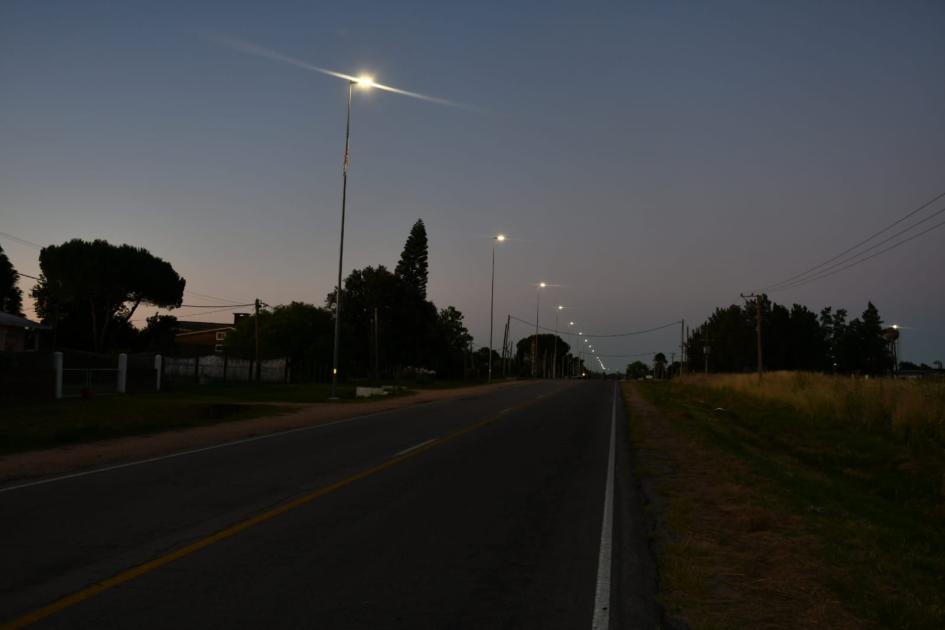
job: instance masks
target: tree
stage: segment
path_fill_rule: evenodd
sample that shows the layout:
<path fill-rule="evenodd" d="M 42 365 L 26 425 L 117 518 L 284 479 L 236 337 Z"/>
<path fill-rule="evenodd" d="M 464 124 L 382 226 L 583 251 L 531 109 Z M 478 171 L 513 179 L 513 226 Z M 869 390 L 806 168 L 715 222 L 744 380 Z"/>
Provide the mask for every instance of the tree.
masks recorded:
<path fill-rule="evenodd" d="M 173 354 L 175 347 L 175 337 L 178 326 L 178 318 L 172 315 L 156 314 L 147 318 L 147 325 L 137 336 L 137 349 L 141 351 L 147 351 L 165 354 Z"/>
<path fill-rule="evenodd" d="M 943 368 L 943 362 L 940 360 L 936 360 L 932 362 L 932 365 L 938 370 L 942 370 Z"/>
<path fill-rule="evenodd" d="M 626 374 L 628 379 L 638 379 L 646 377 L 649 373 L 649 369 L 647 365 L 641 361 L 637 360 L 629 364 L 626 369 Z"/>
<path fill-rule="evenodd" d="M 144 249 L 127 245 L 115 246 L 103 240 L 86 241 L 74 239 L 60 245 L 47 246 L 40 251 L 40 280 L 33 290 L 37 310 L 43 321 L 65 329 L 76 337 L 72 338 L 99 352 L 107 346 L 112 329 L 127 327 L 139 304 L 148 304 L 162 308 L 177 308 L 181 303 L 185 281 L 167 262 Z M 78 324 L 87 331 L 87 336 L 81 333 Z"/>
<path fill-rule="evenodd" d="M 887 344 L 883 336 L 883 324 L 877 309 L 872 303 L 868 301 L 868 306 L 861 316 L 861 324 L 858 331 L 861 358 L 859 368 L 864 373 L 875 375 L 883 374 L 889 370 L 892 365 L 892 358 Z"/>
<path fill-rule="evenodd" d="M 524 375 L 551 376 L 553 372 L 559 375 L 566 373 L 562 370 L 566 364 L 571 347 L 560 335 L 548 334 L 538 334 L 536 346 L 536 335 L 531 335 L 518 341 L 517 346 L 516 361 L 525 370 Z M 533 350 L 536 349 L 537 369 L 532 370 Z M 552 363 L 556 354 L 558 362 L 557 369 L 552 370 Z"/>
<path fill-rule="evenodd" d="M 291 360 L 293 379 L 298 380 L 328 375 L 333 340 L 332 331 L 332 314 L 330 310 L 301 302 L 291 302 L 290 304 L 276 306 L 270 311 L 262 310 L 259 314 L 259 345 L 261 359 L 287 357 Z M 224 344 L 227 354 L 250 359 L 255 356 L 256 330 L 256 315 L 251 315 L 240 319 L 234 330 L 227 335 Z"/>
<path fill-rule="evenodd" d="M 19 276 L 0 245 L 0 311 L 16 315 L 23 316 L 22 307 L 22 290 L 16 285 Z"/>
<path fill-rule="evenodd" d="M 428 241 L 423 219 L 418 219 L 411 230 L 394 273 L 410 287 L 414 289 L 421 298 L 426 299 L 428 279 Z"/>
<path fill-rule="evenodd" d="M 654 371 L 657 378 L 663 378 L 665 375 L 665 371 L 667 360 L 665 354 L 661 352 L 655 354 L 653 361 L 654 363 Z"/>

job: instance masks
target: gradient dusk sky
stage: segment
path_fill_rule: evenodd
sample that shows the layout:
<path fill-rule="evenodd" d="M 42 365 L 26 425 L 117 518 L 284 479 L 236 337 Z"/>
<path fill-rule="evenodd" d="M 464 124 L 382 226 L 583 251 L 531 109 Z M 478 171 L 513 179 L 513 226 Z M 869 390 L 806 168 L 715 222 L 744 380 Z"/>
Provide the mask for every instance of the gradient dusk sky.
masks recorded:
<path fill-rule="evenodd" d="M 452 107 L 374 90 L 354 93 L 345 268 L 395 264 L 413 221 L 422 216 L 430 236 L 430 296 L 440 308 L 452 303 L 463 312 L 478 345 L 488 343 L 490 236 L 501 231 L 510 237 L 497 251 L 496 346 L 508 313 L 534 321 L 536 281 L 553 283 L 542 297 L 542 324 L 553 324 L 552 304 L 570 306 L 563 319 L 588 332 L 610 333 L 645 328 L 684 318 L 694 326 L 719 306 L 798 273 L 842 251 L 945 190 L 945 2 L 929 1 L 629 2 L 178 2 L 5 0 L 0 6 L 0 231 L 40 244 L 95 237 L 142 246 L 169 261 L 187 280 L 186 303 L 217 303 L 200 293 L 242 302 L 258 297 L 272 305 L 297 300 L 322 303 L 336 273 L 345 110 L 344 81 L 219 44 L 221 36 L 247 41 L 315 65 L 353 74 L 369 71 L 377 81 L 468 105 Z M 945 360 L 945 227 L 842 273 L 770 296 L 780 303 L 843 307 L 858 317 L 871 299 L 887 322 L 904 326 L 901 358 L 917 361 Z M 633 353 L 678 350 L 678 328 L 656 334 L 597 342 L 608 368 L 623 369 Z M 0 242 L 20 272 L 38 274 L 37 249 L 0 235 Z M 527 326 L 512 324 L 515 340 L 530 333 Z"/>

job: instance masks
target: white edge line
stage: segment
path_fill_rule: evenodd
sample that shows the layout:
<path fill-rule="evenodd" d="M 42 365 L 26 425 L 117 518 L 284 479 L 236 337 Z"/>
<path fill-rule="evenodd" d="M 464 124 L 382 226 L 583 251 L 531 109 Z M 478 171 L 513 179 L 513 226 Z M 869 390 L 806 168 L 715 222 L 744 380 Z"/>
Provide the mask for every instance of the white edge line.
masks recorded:
<path fill-rule="evenodd" d="M 204 452 L 275 438 L 291 434 L 325 428 L 403 410 L 405 408 L 396 408 L 337 420 L 309 426 L 299 427 L 221 443 L 199 448 L 180 451 L 161 456 L 154 457 L 63 475 L 0 488 L 0 494 L 16 490 L 112 471 Z"/>
<path fill-rule="evenodd" d="M 392 457 L 397 457 L 408 453 L 436 441 L 437 438 L 432 438 L 430 439 L 395 453 Z"/>
<path fill-rule="evenodd" d="M 616 386 L 615 384 L 613 398 L 608 466 L 598 563 L 597 580 L 593 620 L 592 625 L 592 630 L 608 630 L 610 621 L 611 605 L 612 536 L 613 522 L 613 505 L 615 454 L 616 402 Z"/>

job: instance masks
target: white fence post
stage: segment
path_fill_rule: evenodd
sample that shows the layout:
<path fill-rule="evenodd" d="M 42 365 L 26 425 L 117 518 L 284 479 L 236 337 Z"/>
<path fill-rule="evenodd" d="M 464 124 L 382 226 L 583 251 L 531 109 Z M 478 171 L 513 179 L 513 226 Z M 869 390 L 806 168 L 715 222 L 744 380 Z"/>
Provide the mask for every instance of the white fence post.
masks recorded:
<path fill-rule="evenodd" d="M 122 353 L 118 355 L 118 374 L 117 391 L 122 394 L 126 392 L 127 376 L 127 354 Z"/>
<path fill-rule="evenodd" d="M 162 360 L 163 358 L 161 354 L 156 354 L 154 358 L 154 368 L 156 372 L 156 392 L 161 390 Z"/>
<path fill-rule="evenodd" d="M 63 382 L 63 353 L 58 351 L 53 353 L 53 366 L 55 373 L 54 395 L 57 400 L 62 398 Z"/>

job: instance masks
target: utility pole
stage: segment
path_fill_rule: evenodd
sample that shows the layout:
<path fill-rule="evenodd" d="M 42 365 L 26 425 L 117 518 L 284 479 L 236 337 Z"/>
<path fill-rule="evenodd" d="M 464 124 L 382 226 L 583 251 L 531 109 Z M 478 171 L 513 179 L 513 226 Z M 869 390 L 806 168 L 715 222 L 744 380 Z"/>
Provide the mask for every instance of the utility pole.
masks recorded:
<path fill-rule="evenodd" d="M 685 354 L 685 321 L 684 319 L 679 323 L 681 324 L 680 335 L 680 365 L 679 372 L 680 376 L 684 376 Z"/>
<path fill-rule="evenodd" d="M 375 384 L 379 384 L 379 332 L 378 309 L 375 305 L 374 310 L 374 328 L 373 332 L 374 342 L 374 374 Z"/>
<path fill-rule="evenodd" d="M 703 327 L 703 344 L 704 366 L 704 370 L 705 374 L 708 374 L 709 368 L 709 360 L 710 346 L 708 336 L 707 337 L 708 332 L 704 324 Z"/>
<path fill-rule="evenodd" d="M 255 370 L 255 380 L 259 383 L 261 374 L 260 366 L 259 337 L 260 328 L 259 321 L 261 302 L 257 297 L 254 301 L 254 316 L 255 332 L 254 330 L 255 344 L 254 360 Z"/>
<path fill-rule="evenodd" d="M 504 378 L 508 376 L 508 363 L 510 351 L 509 342 L 510 315 L 509 313 L 504 331 L 503 342 L 503 351 L 502 358 L 503 376 Z"/>
<path fill-rule="evenodd" d="M 759 381 L 762 377 L 763 371 L 762 336 L 762 294 L 753 294 L 741 294 L 742 298 L 747 300 L 754 299 L 756 303 L 756 316 L 757 360 L 757 370 Z"/>

